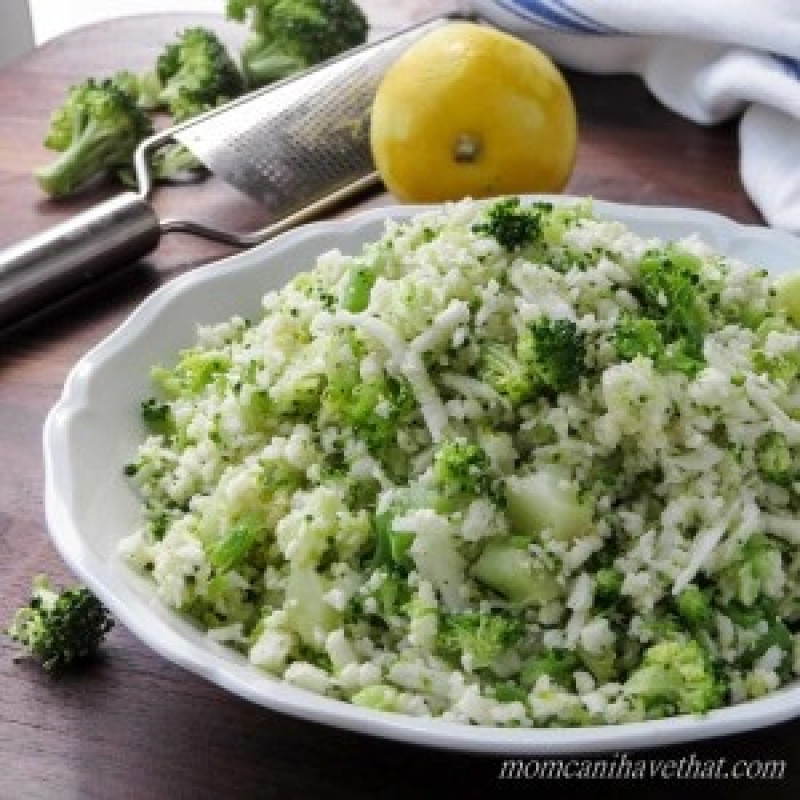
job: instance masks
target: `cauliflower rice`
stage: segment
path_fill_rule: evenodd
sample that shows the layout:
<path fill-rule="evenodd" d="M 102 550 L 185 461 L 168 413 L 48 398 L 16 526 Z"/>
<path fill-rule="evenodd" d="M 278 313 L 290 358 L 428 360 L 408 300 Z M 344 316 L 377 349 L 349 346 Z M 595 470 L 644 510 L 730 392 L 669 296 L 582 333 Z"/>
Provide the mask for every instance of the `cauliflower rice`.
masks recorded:
<path fill-rule="evenodd" d="M 449 205 L 406 222 L 388 222 L 384 236 L 354 257 L 333 250 L 263 302 L 263 317 L 198 328 L 197 345 L 181 354 L 175 365 L 154 367 L 154 395 L 141 405 L 149 433 L 126 470 L 141 496 L 145 522 L 120 548 L 125 559 L 150 575 L 160 598 L 264 670 L 294 685 L 371 708 L 491 726 L 567 726 L 614 723 L 704 711 L 767 694 L 800 673 L 800 524 L 800 334 L 767 273 L 719 254 L 694 236 L 672 243 L 639 237 L 618 222 L 595 219 L 590 204 L 529 206 L 513 199 Z"/>

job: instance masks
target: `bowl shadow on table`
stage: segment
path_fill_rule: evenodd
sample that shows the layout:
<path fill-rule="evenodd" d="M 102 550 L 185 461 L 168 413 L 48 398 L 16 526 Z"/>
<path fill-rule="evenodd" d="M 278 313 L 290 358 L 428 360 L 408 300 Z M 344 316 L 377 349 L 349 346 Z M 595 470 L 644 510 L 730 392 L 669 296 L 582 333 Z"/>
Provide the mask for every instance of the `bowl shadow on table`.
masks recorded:
<path fill-rule="evenodd" d="M 90 667 L 90 675 L 66 677 L 47 689 L 57 695 L 53 702 L 79 704 L 80 712 L 72 715 L 74 750 L 72 769 L 82 798 L 228 797 L 357 799 L 362 798 L 483 798 L 494 794 L 556 792 L 560 798 L 626 793 L 651 798 L 672 798 L 688 783 L 714 796 L 729 798 L 759 797 L 768 791 L 776 797 L 796 797 L 800 782 L 799 766 L 792 762 L 791 744 L 800 732 L 798 721 L 765 731 L 658 750 L 625 753 L 630 759 L 725 760 L 729 766 L 739 759 L 783 759 L 786 763 L 783 778 L 769 781 L 657 780 L 633 778 L 627 780 L 503 779 L 503 756 L 478 756 L 434 750 L 382 740 L 288 717 L 241 700 L 170 664 L 154 662 L 155 657 L 139 646 L 125 630 L 112 633 L 106 657 Z M 619 758 L 620 754 L 580 756 L 579 761 Z M 132 773 L 140 777 L 136 786 L 125 785 Z"/>

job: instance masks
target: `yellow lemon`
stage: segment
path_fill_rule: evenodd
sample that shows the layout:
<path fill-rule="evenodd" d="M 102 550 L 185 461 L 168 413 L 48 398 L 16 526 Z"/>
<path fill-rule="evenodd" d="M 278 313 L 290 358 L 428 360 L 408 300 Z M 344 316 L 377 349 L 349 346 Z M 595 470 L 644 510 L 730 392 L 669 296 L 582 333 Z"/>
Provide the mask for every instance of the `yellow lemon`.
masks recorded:
<path fill-rule="evenodd" d="M 573 168 L 577 139 L 577 120 L 571 94 L 560 72 L 546 55 L 534 47 L 487 26 L 458 21 L 437 29 L 410 47 L 387 72 L 378 89 L 371 114 L 370 142 L 376 166 L 390 192 L 404 202 L 433 202 L 529 192 L 556 192 L 564 188 Z"/>

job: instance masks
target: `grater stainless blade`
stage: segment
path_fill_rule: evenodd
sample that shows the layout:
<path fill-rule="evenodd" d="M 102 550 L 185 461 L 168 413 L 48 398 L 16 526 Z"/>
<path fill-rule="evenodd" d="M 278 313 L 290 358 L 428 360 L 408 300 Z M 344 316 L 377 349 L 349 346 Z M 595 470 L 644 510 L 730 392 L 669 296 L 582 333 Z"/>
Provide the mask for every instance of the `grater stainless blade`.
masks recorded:
<path fill-rule="evenodd" d="M 437 17 L 342 55 L 300 75 L 272 85 L 146 139 L 135 152 L 134 163 L 139 192 L 126 192 L 57 226 L 0 252 L 0 329 L 107 273 L 132 263 L 155 249 L 164 233 L 183 232 L 241 247 L 256 245 L 343 202 L 380 180 L 373 166 L 369 143 L 369 114 L 383 74 L 409 46 L 435 28 L 465 16 L 458 13 Z M 266 205 L 268 226 L 253 232 L 228 231 L 200 221 L 186 218 L 160 220 L 148 201 L 153 184 L 148 164 L 153 151 L 174 140 L 189 148 L 215 175 Z"/>
<path fill-rule="evenodd" d="M 374 172 L 369 142 L 369 119 L 371 107 L 381 79 L 391 64 L 415 41 L 446 22 L 447 18 L 436 18 L 384 40 L 365 46 L 319 68 L 247 97 L 243 101 L 226 107 L 223 113 L 213 114 L 175 132 L 173 137 L 190 149 L 217 176 L 264 204 L 270 215 L 279 218 L 317 202 L 322 198 L 362 179 Z"/>

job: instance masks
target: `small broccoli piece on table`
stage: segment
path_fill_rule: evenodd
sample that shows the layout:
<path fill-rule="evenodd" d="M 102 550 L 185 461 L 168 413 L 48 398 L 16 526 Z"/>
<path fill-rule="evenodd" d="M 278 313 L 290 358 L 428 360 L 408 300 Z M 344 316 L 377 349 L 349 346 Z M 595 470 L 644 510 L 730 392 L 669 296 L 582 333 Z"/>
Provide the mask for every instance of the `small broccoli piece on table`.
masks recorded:
<path fill-rule="evenodd" d="M 8 635 L 19 644 L 49 672 L 59 672 L 75 663 L 95 656 L 106 634 L 112 629 L 114 622 L 109 613 L 96 597 L 85 587 L 77 587 L 59 590 L 53 586 L 47 576 L 39 576 L 34 579 L 30 604 L 18 610 L 7 631 Z"/>
<path fill-rule="evenodd" d="M 153 71 L 140 75 L 123 69 L 111 78 L 112 83 L 131 97 L 141 109 L 148 111 L 156 110 L 159 106 L 159 94 L 161 90 L 161 85 Z"/>
<path fill-rule="evenodd" d="M 159 95 L 159 105 L 166 108 L 178 123 L 230 101 L 243 92 L 243 81 L 240 72 L 223 44 L 213 32 L 205 28 L 195 27 L 183 31 L 175 42 L 169 44 L 158 58 L 155 72 L 161 87 Z"/>
<path fill-rule="evenodd" d="M 586 348 L 584 336 L 578 329 L 575 323 L 566 319 L 550 319 L 545 317 L 530 325 L 520 339 L 518 346 L 518 354 L 527 367 L 539 387 L 548 392 L 557 393 L 575 390 L 585 371 Z"/>
<path fill-rule="evenodd" d="M 242 68 L 248 87 L 254 88 L 268 84 L 333 57 L 366 41 L 368 26 L 364 13 L 353 0 L 227 0 L 227 16 L 242 23 L 249 19 L 252 34 L 243 47 L 241 55 Z"/>
<path fill-rule="evenodd" d="M 638 285 L 634 291 L 641 303 L 644 315 L 653 321 L 665 345 L 664 352 L 659 354 L 659 369 L 679 371 L 693 377 L 705 365 L 702 348 L 708 317 L 708 297 L 715 287 L 706 285 L 700 275 L 700 259 L 674 245 L 669 245 L 664 248 L 646 253 L 639 263 Z M 658 347 L 651 333 L 641 331 L 651 339 L 650 348 Z M 641 355 L 651 355 L 643 351 Z"/>
<path fill-rule="evenodd" d="M 134 99 L 111 80 L 99 82 L 89 79 L 83 83 L 72 87 L 64 104 L 53 114 L 44 145 L 60 154 L 52 163 L 35 171 L 35 176 L 41 187 L 47 194 L 58 197 L 66 195 L 76 190 L 91 179 L 115 169 L 129 165 L 137 145 L 153 131 L 150 119 L 137 105 Z"/>
<path fill-rule="evenodd" d="M 636 668 L 625 683 L 626 694 L 642 701 L 646 710 L 659 716 L 680 713 L 703 713 L 719 706 L 724 698 L 724 688 L 716 677 L 707 654 L 696 640 L 677 637 L 671 640 L 659 642 L 647 648 L 643 656 L 640 666 Z"/>
<path fill-rule="evenodd" d="M 438 628 L 437 641 L 438 649 L 447 657 L 456 659 L 466 668 L 471 670 L 488 668 L 510 647 L 519 639 L 523 632 L 521 623 L 512 617 L 497 613 L 443 614 Z"/>
<path fill-rule="evenodd" d="M 509 251 L 518 250 L 536 241 L 540 235 L 542 227 L 542 207 L 534 205 L 528 206 L 523 206 L 519 197 L 508 197 L 496 202 L 488 209 L 485 220 L 474 225 L 472 230 L 476 233 L 491 236 L 505 249 Z"/>
<path fill-rule="evenodd" d="M 433 472 L 438 487 L 448 496 L 471 495 L 479 495 L 489 490 L 491 481 L 489 457 L 479 445 L 463 439 L 452 439 L 444 442 L 435 454 Z"/>

